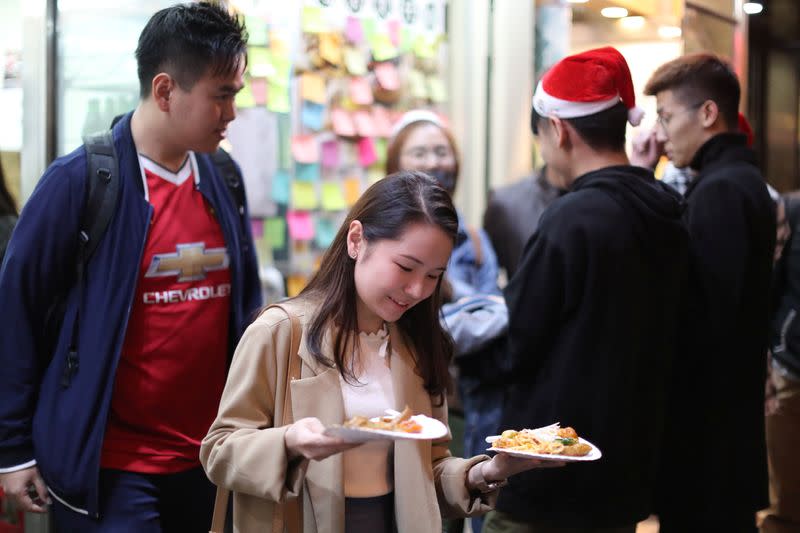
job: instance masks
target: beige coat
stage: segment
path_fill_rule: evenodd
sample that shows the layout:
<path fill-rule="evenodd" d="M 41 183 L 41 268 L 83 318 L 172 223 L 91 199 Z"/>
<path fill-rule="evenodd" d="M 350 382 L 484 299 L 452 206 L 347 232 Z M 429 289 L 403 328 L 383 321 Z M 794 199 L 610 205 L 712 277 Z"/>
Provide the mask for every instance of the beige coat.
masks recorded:
<path fill-rule="evenodd" d="M 287 427 L 273 427 L 273 419 L 283 419 L 284 392 L 291 338 L 291 322 L 282 310 L 273 308 L 263 313 L 244 333 L 235 354 L 217 417 L 202 444 L 201 461 L 210 479 L 217 485 L 234 491 L 234 528 L 237 533 L 267 532 L 271 527 L 275 505 L 302 494 L 303 533 L 344 533 L 343 455 L 338 454 L 321 461 L 288 461 L 283 438 Z M 472 516 L 483 514 L 491 509 L 497 493 L 475 497 L 466 489 L 466 472 L 474 464 L 486 459 L 484 455 L 467 459 L 451 457 L 447 447 L 449 435 L 438 441 L 395 441 L 394 452 L 395 513 L 399 532 L 442 533 L 441 517 Z M 302 362 L 300 378 L 291 382 L 291 420 L 317 416 L 325 425 L 343 423 L 344 410 L 338 370 L 321 365 L 308 353 L 304 336 L 298 349 Z M 389 325 L 392 352 L 391 369 L 397 407 L 409 406 L 414 412 L 432 416 L 447 423 L 446 406 L 435 407 L 414 367 L 413 359 L 397 326 Z M 281 304 L 300 319 L 304 331 L 314 306 L 295 300 Z M 323 346 L 330 347 L 329 337 Z"/>

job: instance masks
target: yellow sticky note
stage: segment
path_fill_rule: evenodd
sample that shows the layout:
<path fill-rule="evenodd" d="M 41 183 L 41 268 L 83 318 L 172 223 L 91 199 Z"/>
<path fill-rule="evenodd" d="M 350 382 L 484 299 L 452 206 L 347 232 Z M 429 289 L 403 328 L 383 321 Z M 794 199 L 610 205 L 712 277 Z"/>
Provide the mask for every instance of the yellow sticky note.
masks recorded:
<path fill-rule="evenodd" d="M 344 47 L 344 58 L 345 66 L 348 72 L 353 75 L 360 76 L 367 74 L 367 62 L 364 53 L 358 49 L 350 47 Z"/>
<path fill-rule="evenodd" d="M 317 208 L 319 204 L 315 188 L 313 182 L 299 181 L 294 181 L 292 184 L 292 207 L 296 210 L 312 210 Z"/>
<path fill-rule="evenodd" d="M 301 78 L 301 93 L 302 99 L 321 104 L 325 104 L 326 100 L 326 88 L 325 81 L 320 75 L 312 73 L 304 73 Z"/>
<path fill-rule="evenodd" d="M 349 207 L 353 206 L 361 195 L 361 182 L 358 177 L 344 178 L 342 185 L 344 194 L 344 198 L 347 205 Z"/>
<path fill-rule="evenodd" d="M 278 113 L 289 113 L 291 108 L 290 103 L 289 91 L 287 87 L 270 82 L 268 83 L 267 108 L 268 110 Z"/>
<path fill-rule="evenodd" d="M 247 52 L 248 56 L 248 68 L 252 77 L 264 77 L 271 78 L 276 74 L 269 49 L 262 47 L 249 47 Z"/>
<path fill-rule="evenodd" d="M 244 86 L 241 91 L 236 94 L 235 101 L 236 107 L 240 109 L 255 107 L 256 103 L 249 80 Z"/>
<path fill-rule="evenodd" d="M 413 69 L 409 71 L 408 77 L 409 91 L 414 98 L 423 99 L 428 99 L 428 90 L 424 74 L 418 70 Z"/>
<path fill-rule="evenodd" d="M 342 39 L 341 34 L 335 33 L 321 33 L 319 36 L 319 52 L 322 59 L 336 66 L 340 66 L 342 63 Z"/>
<path fill-rule="evenodd" d="M 289 53 L 288 38 L 285 31 L 278 29 L 271 29 L 269 32 L 269 41 L 270 49 L 274 55 L 288 57 Z"/>
<path fill-rule="evenodd" d="M 446 89 L 444 84 L 440 78 L 435 76 L 428 77 L 428 86 L 429 96 L 432 101 L 438 103 L 445 102 L 447 99 L 447 94 Z"/>
<path fill-rule="evenodd" d="M 287 278 L 287 296 L 294 297 L 300 294 L 300 293 L 305 287 L 309 279 L 305 275 L 299 274 L 290 274 Z"/>
<path fill-rule="evenodd" d="M 307 33 L 320 33 L 326 30 L 326 26 L 324 22 L 322 7 L 316 6 L 311 6 L 307 5 L 303 7 L 301 18 L 302 22 L 302 30 Z"/>
<path fill-rule="evenodd" d="M 395 45 L 393 44 L 389 35 L 385 33 L 376 33 L 373 37 L 371 41 L 373 56 L 376 61 L 385 61 L 397 57 L 398 51 Z"/>
<path fill-rule="evenodd" d="M 343 191 L 343 186 L 337 182 L 326 182 L 322 184 L 322 197 L 321 202 L 323 210 L 334 211 L 344 210 L 347 206 L 347 205 Z"/>
<path fill-rule="evenodd" d="M 415 40 L 413 48 L 415 55 L 421 58 L 426 59 L 435 58 L 439 40 L 438 37 L 432 37 L 424 35 L 419 35 Z"/>

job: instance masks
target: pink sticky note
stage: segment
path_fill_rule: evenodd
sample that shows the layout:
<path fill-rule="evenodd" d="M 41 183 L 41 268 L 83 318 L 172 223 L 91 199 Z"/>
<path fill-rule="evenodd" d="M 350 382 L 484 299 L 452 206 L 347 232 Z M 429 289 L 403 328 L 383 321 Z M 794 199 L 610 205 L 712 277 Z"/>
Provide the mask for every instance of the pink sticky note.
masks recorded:
<path fill-rule="evenodd" d="M 376 154 L 373 140 L 369 137 L 364 137 L 358 142 L 359 156 L 359 161 L 362 167 L 368 167 L 377 161 L 377 156 Z"/>
<path fill-rule="evenodd" d="M 375 132 L 375 136 L 387 138 L 391 136 L 392 126 L 393 122 L 388 110 L 384 107 L 379 105 L 373 106 L 372 113 L 373 123 Z"/>
<path fill-rule="evenodd" d="M 263 236 L 264 230 L 264 226 L 263 219 L 251 219 L 251 233 L 255 239 L 259 239 Z"/>
<path fill-rule="evenodd" d="M 375 72 L 378 82 L 385 90 L 392 91 L 398 90 L 400 85 L 399 77 L 397 69 L 393 63 L 389 62 L 384 62 L 376 64 L 375 68 Z"/>
<path fill-rule="evenodd" d="M 321 158 L 323 167 L 330 168 L 338 166 L 339 162 L 339 143 L 335 140 L 331 140 L 322 144 L 321 151 Z"/>
<path fill-rule="evenodd" d="M 362 26 L 361 21 L 358 17 L 353 16 L 349 16 L 346 21 L 345 34 L 347 40 L 355 44 L 361 43 L 363 39 L 363 30 Z"/>
<path fill-rule="evenodd" d="M 355 112 L 354 119 L 356 129 L 359 136 L 366 137 L 372 137 L 376 135 L 376 132 L 371 114 L 364 110 Z"/>
<path fill-rule="evenodd" d="M 334 109 L 331 113 L 331 119 L 334 132 L 338 135 L 348 137 L 356 136 L 355 124 L 354 126 L 353 120 L 350 114 L 342 109 Z"/>
<path fill-rule="evenodd" d="M 265 105 L 267 101 L 267 80 L 264 78 L 252 78 L 250 81 L 250 88 L 256 105 Z"/>
<path fill-rule="evenodd" d="M 304 241 L 311 240 L 314 235 L 314 228 L 310 213 L 306 212 L 292 211 L 288 211 L 286 215 L 289 231 L 290 239 Z"/>
<path fill-rule="evenodd" d="M 292 153 L 295 160 L 301 163 L 311 163 L 318 162 L 320 156 L 318 143 L 313 135 L 297 135 L 292 138 Z"/>
<path fill-rule="evenodd" d="M 400 29 L 401 27 L 399 19 L 392 19 L 387 22 L 387 28 L 391 42 L 396 47 L 400 45 Z"/>
<path fill-rule="evenodd" d="M 350 97 L 353 102 L 360 105 L 371 105 L 373 102 L 373 96 L 372 89 L 366 77 L 355 77 L 350 80 Z"/>

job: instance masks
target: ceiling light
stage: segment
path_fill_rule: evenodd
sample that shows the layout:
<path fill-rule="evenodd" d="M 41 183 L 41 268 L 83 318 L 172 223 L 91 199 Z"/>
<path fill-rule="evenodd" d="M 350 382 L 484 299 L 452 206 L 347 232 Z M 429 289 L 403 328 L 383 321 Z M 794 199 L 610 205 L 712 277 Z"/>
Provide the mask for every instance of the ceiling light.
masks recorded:
<path fill-rule="evenodd" d="M 758 2 L 747 2 L 743 4 L 742 8 L 745 13 L 749 15 L 760 14 L 763 10 L 763 5 Z"/>
<path fill-rule="evenodd" d="M 682 35 L 682 31 L 680 27 L 674 26 L 660 26 L 658 29 L 658 35 L 663 39 L 671 39 L 678 38 Z"/>
<path fill-rule="evenodd" d="M 611 7 L 606 7 L 601 10 L 601 15 L 608 18 L 622 18 L 628 16 L 628 11 L 626 8 L 613 6 Z"/>
<path fill-rule="evenodd" d="M 638 30 L 644 27 L 646 21 L 643 16 L 628 16 L 620 19 L 620 24 L 624 29 L 631 30 Z"/>

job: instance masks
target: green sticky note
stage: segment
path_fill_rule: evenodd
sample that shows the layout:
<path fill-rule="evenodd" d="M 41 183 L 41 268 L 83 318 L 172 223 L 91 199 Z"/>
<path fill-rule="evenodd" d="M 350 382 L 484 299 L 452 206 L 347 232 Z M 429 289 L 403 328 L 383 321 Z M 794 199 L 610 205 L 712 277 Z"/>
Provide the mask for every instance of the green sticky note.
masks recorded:
<path fill-rule="evenodd" d="M 241 91 L 238 92 L 235 97 L 235 104 L 237 108 L 241 109 L 254 107 L 256 105 L 255 100 L 249 80 L 245 84 Z"/>
<path fill-rule="evenodd" d="M 289 113 L 291 109 L 289 92 L 288 87 L 270 82 L 268 84 L 267 107 L 270 111 L 281 113 Z"/>
<path fill-rule="evenodd" d="M 271 83 L 283 85 L 288 87 L 291 74 L 291 58 L 286 54 L 270 51 L 268 58 L 272 74 L 269 79 Z"/>
<path fill-rule="evenodd" d="M 268 36 L 267 24 L 265 20 L 259 17 L 253 16 L 245 16 L 245 23 L 248 34 L 248 45 L 253 46 L 267 46 L 269 41 Z"/>
<path fill-rule="evenodd" d="M 374 141 L 374 148 L 377 160 L 376 159 L 376 163 L 382 166 L 385 164 L 387 155 L 387 140 L 383 138 L 379 138 L 375 137 L 373 143 Z"/>
<path fill-rule="evenodd" d="M 429 96 L 432 101 L 438 103 L 445 102 L 447 99 L 447 94 L 446 89 L 444 84 L 440 78 L 435 76 L 428 77 L 428 86 Z"/>
<path fill-rule="evenodd" d="M 326 28 L 323 17 L 323 9 L 319 6 L 311 6 L 307 5 L 303 7 L 301 18 L 302 24 L 302 30 L 307 33 L 317 33 L 324 32 Z"/>
<path fill-rule="evenodd" d="M 274 76 L 275 70 L 272 64 L 271 55 L 270 51 L 266 48 L 262 47 L 253 46 L 248 48 L 248 69 L 252 77 L 265 77 L 270 78 Z"/>
<path fill-rule="evenodd" d="M 438 40 L 437 38 L 426 37 L 425 35 L 419 35 L 414 42 L 414 54 L 421 58 L 426 59 L 435 57 Z"/>
<path fill-rule="evenodd" d="M 264 224 L 264 229 L 263 240 L 273 249 L 281 249 L 285 246 L 286 238 L 286 227 L 285 220 L 281 217 L 273 217 L 265 219 Z"/>
<path fill-rule="evenodd" d="M 296 210 L 311 210 L 316 209 L 319 205 L 315 187 L 313 182 L 299 181 L 294 181 L 292 184 L 292 207 Z"/>
<path fill-rule="evenodd" d="M 322 197 L 321 202 L 323 210 L 332 211 L 337 211 L 344 210 L 347 206 L 344 195 L 342 184 L 337 182 L 323 182 L 321 191 Z"/>
<path fill-rule="evenodd" d="M 361 23 L 363 35 L 365 39 L 370 43 L 376 31 L 376 23 L 374 18 L 371 17 L 361 18 Z"/>
<path fill-rule="evenodd" d="M 332 244 L 337 232 L 337 225 L 331 220 L 320 216 L 316 221 L 315 244 L 321 248 L 327 248 Z"/>
<path fill-rule="evenodd" d="M 391 39 L 389 35 L 385 33 L 380 33 L 374 35 L 370 42 L 372 46 L 372 50 L 373 56 L 376 61 L 384 61 L 395 58 L 398 54 L 398 50 L 391 41 Z"/>

